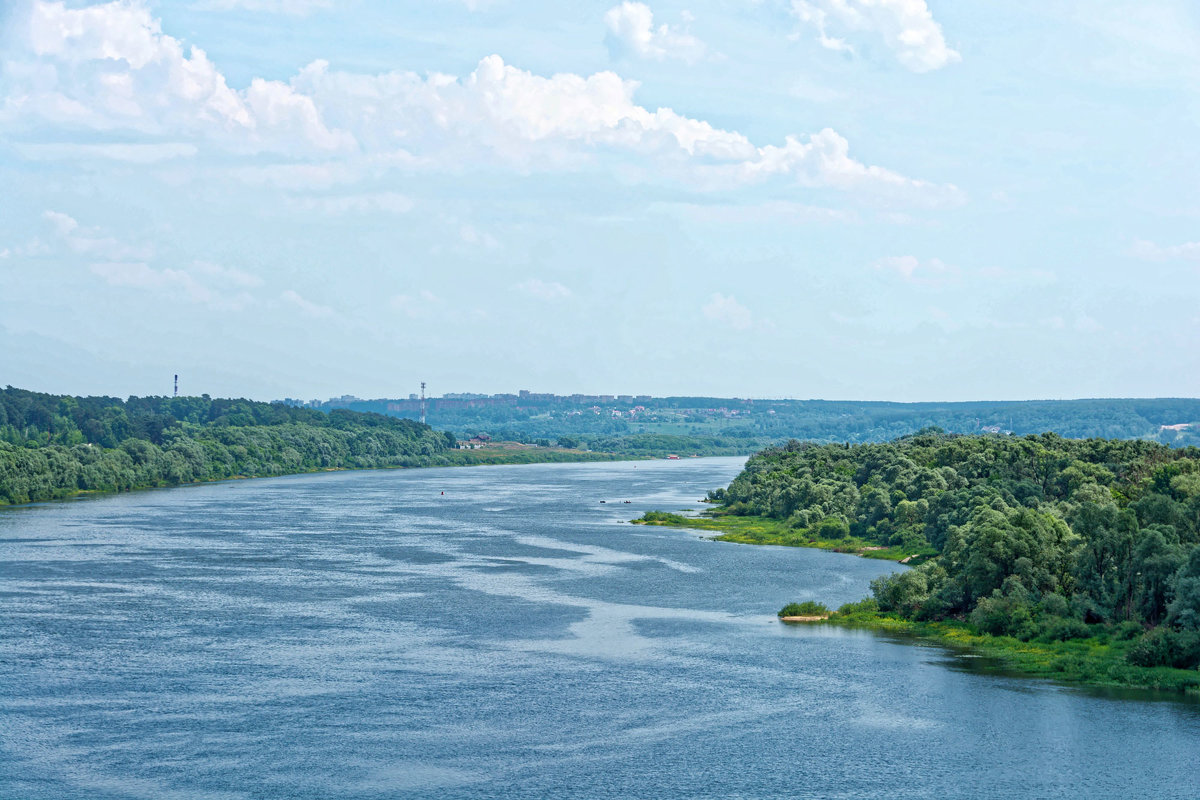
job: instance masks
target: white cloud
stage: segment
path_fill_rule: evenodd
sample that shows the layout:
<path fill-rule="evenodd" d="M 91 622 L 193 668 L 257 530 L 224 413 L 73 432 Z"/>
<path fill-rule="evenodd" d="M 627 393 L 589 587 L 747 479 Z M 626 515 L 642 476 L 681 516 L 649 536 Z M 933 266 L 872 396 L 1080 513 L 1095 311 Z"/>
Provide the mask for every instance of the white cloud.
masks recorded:
<path fill-rule="evenodd" d="M 94 226 L 82 226 L 74 217 L 58 211 L 46 210 L 42 217 L 52 227 L 54 247 L 43 245 L 38 240 L 16 251 L 23 256 L 61 253 L 65 249 L 88 264 L 88 269 L 110 285 L 157 292 L 174 297 L 180 297 L 218 309 L 238 309 L 255 304 L 257 300 L 251 291 L 264 285 L 262 278 L 241 270 L 206 261 L 195 261 L 188 267 L 155 268 L 149 262 L 156 255 L 153 246 L 126 243 Z"/>
<path fill-rule="evenodd" d="M 289 289 L 284 291 L 280 294 L 280 298 L 289 304 L 297 308 L 305 315 L 315 318 L 327 318 L 335 315 L 334 310 L 330 307 L 313 302 L 305 298 L 293 290 Z"/>
<path fill-rule="evenodd" d="M 1185 260 L 1200 261 L 1200 242 L 1187 242 L 1177 245 L 1162 246 L 1150 241 L 1138 240 L 1130 250 L 1130 255 L 1143 260 L 1152 261 Z"/>
<path fill-rule="evenodd" d="M 934 20 L 925 0 L 792 0 L 792 12 L 801 22 L 816 27 L 821 44 L 829 49 L 843 51 L 852 49 L 844 39 L 832 37 L 827 33 L 831 23 L 851 31 L 866 31 L 880 35 L 902 65 L 913 72 L 928 72 L 962 60 L 960 54 L 947 45 L 940 25 Z"/>
<path fill-rule="evenodd" d="M 754 322 L 751 312 L 732 296 L 725 296 L 719 293 L 714 293 L 711 297 L 710 302 L 703 306 L 702 312 L 707 319 L 726 325 L 736 330 L 746 330 L 752 327 Z"/>
<path fill-rule="evenodd" d="M 516 285 L 514 288 L 527 295 L 545 301 L 552 301 L 565 299 L 571 297 L 573 293 L 569 288 L 558 282 L 544 282 L 538 279 L 530 279 Z"/>
<path fill-rule="evenodd" d="M 353 138 L 345 132 L 330 130 L 322 121 L 313 101 L 282 82 L 255 78 L 245 91 L 235 91 L 199 47 L 185 48 L 181 41 L 162 32 L 160 23 L 140 1 L 114 2 L 76 9 L 40 0 L 33 3 L 28 28 L 28 46 L 36 60 L 30 63 L 11 62 L 5 65 L 14 88 L 5 99 L 0 120 L 35 120 L 105 130 L 134 130 L 149 133 L 170 132 L 202 136 L 239 150 L 303 150 L 334 151 L 354 148 Z"/>
<path fill-rule="evenodd" d="M 331 71 L 327 62 L 315 61 L 286 83 L 255 78 L 245 90 L 234 90 L 203 52 L 161 32 L 160 24 L 138 0 L 71 9 L 58 2 L 36 2 L 28 32 L 30 60 L 5 62 L 9 90 L 0 109 L 0 121 L 15 129 L 45 125 L 160 135 L 175 143 L 199 141 L 235 152 L 268 151 L 315 161 L 234 168 L 244 180 L 298 188 L 351 183 L 398 166 L 441 170 L 499 163 L 534 169 L 569 168 L 602 152 L 618 153 L 657 165 L 660 177 L 681 179 L 705 188 L 721 188 L 770 179 L 790 178 L 803 187 L 830 187 L 935 204 L 959 202 L 961 194 L 954 186 L 929 184 L 850 158 L 848 141 L 829 128 L 807 137 L 787 137 L 782 145 L 757 146 L 742 134 L 662 108 L 651 110 L 633 101 L 638 84 L 606 71 L 587 76 L 566 73 L 545 77 L 508 65 L 497 55 L 487 56 L 467 77 L 394 71 L 375 75 Z"/>
<path fill-rule="evenodd" d="M 604 19 L 608 32 L 609 47 L 615 51 L 628 51 L 639 57 L 660 60 L 675 58 L 691 63 L 703 57 L 706 50 L 704 43 L 690 34 L 676 30 L 665 24 L 655 28 L 653 24 L 653 11 L 646 5 L 639 2 L 623 2 L 606 12 Z"/>
<path fill-rule="evenodd" d="M 255 298 L 245 290 L 262 285 L 261 279 L 244 272 L 205 262 L 196 262 L 190 270 L 169 268 L 155 269 L 145 262 L 97 262 L 90 265 L 90 270 L 111 285 L 134 288 L 184 297 L 192 301 L 216 308 L 236 310 L 255 303 Z"/>
<path fill-rule="evenodd" d="M 153 257 L 154 249 L 149 245 L 130 245 L 104 233 L 98 228 L 92 227 L 84 228 L 72 217 L 64 213 L 51 210 L 43 212 L 43 218 L 50 223 L 56 237 L 74 253 L 93 258 L 112 261 L 129 260 L 143 260 Z"/>
<path fill-rule="evenodd" d="M 499 159 L 535 169 L 561 165 L 601 149 L 621 150 L 658 160 L 664 167 L 715 189 L 778 177 L 790 177 L 803 186 L 872 191 L 877 196 L 897 195 L 937 204 L 960 202 L 962 194 L 956 187 L 914 180 L 883 168 L 862 164 L 849 156 L 849 142 L 829 128 L 806 138 L 787 137 L 783 145 L 756 146 L 745 136 L 663 108 L 652 111 L 633 102 L 638 84 L 606 71 L 588 76 L 560 74 L 547 78 L 508 65 L 496 55 L 483 59 L 472 73 L 462 80 L 446 75 L 421 76 L 401 72 L 374 76 L 332 72 L 321 61 L 308 66 L 292 84 L 312 97 L 327 119 L 340 128 L 352 131 L 363 145 L 387 150 L 395 147 L 424 163 L 461 163 Z"/>
<path fill-rule="evenodd" d="M 241 10 L 291 15 L 296 16 L 305 16 L 315 11 L 333 8 L 333 0 L 203 0 L 193 6 L 198 9 L 218 11 Z"/>

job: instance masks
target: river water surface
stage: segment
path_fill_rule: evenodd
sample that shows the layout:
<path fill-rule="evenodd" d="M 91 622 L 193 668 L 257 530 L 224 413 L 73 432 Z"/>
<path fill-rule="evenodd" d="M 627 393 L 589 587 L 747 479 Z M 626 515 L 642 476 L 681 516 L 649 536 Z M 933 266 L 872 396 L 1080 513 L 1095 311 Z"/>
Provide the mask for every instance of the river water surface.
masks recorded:
<path fill-rule="evenodd" d="M 773 613 L 789 600 L 819 599 L 832 606 L 865 596 L 871 578 L 897 568 L 887 563 L 811 550 L 714 543 L 690 532 L 625 525 L 644 510 L 694 508 L 707 489 L 728 484 L 741 459 L 698 460 L 336 473 L 207 485 L 13 509 L 0 513 L 0 798 L 704 798 L 1195 798 L 1200 796 L 1200 707 L 1193 703 L 1110 696 L 972 670 L 962 657 L 869 634 L 779 624 Z"/>

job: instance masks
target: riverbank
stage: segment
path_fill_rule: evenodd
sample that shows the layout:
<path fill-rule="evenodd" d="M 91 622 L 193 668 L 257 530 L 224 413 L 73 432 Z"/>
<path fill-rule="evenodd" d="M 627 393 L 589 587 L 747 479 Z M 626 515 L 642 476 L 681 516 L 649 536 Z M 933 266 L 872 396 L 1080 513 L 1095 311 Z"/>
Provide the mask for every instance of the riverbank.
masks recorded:
<path fill-rule="evenodd" d="M 749 544 L 815 548 L 835 552 L 914 565 L 923 562 L 936 553 L 932 548 L 910 549 L 898 546 L 891 546 L 858 537 L 822 538 L 809 529 L 796 530 L 781 520 L 755 516 L 716 515 L 709 511 L 698 517 L 688 517 L 668 512 L 652 511 L 631 522 L 635 524 L 693 529 L 718 532 L 712 540 Z"/>
<path fill-rule="evenodd" d="M 15 508 L 49 502 L 81 500 L 131 492 L 202 485 L 229 481 L 348 471 L 421 469 L 437 467 L 457 467 L 551 463 L 577 463 L 645 460 L 645 457 L 613 453 L 523 446 L 519 448 L 490 447 L 473 450 L 452 450 L 437 456 L 428 457 L 427 463 L 378 465 L 357 467 L 347 466 L 276 470 L 216 477 L 192 481 L 151 483 L 121 487 L 117 489 L 83 489 L 62 491 L 24 503 L 9 503 L 0 495 L 0 509 Z"/>
<path fill-rule="evenodd" d="M 786 624 L 826 625 L 874 631 L 920 642 L 935 644 L 978 657 L 980 666 L 989 670 L 1080 685 L 1165 691 L 1200 697 L 1200 672 L 1166 667 L 1142 667 L 1129 663 L 1127 656 L 1138 637 L 1122 638 L 1115 627 L 1087 637 L 1062 641 L 1028 642 L 1012 637 L 987 635 L 960 621 L 918 622 L 880 611 L 872 599 L 828 613 L 784 613 L 779 619 Z M 706 514 L 697 518 L 653 510 L 631 523 L 636 524 L 718 532 L 713 540 L 752 544 L 805 547 L 909 564 L 920 563 L 935 554 L 931 550 L 907 551 L 858 538 L 822 539 L 810 536 L 807 531 L 795 531 L 779 520 L 757 517 Z"/>
<path fill-rule="evenodd" d="M 824 620 L 805 623 L 874 631 L 938 645 L 983 659 L 980 666 L 990 671 L 1009 672 L 1018 676 L 1042 678 L 1072 684 L 1100 687 L 1134 688 L 1180 693 L 1200 698 L 1200 671 L 1165 667 L 1141 667 L 1127 662 L 1127 655 L 1137 639 L 1121 639 L 1116 629 L 1084 638 L 1045 642 L 1028 642 L 1005 636 L 992 636 L 978 632 L 966 623 L 957 621 L 917 622 L 879 611 L 872 600 L 844 606 Z"/>

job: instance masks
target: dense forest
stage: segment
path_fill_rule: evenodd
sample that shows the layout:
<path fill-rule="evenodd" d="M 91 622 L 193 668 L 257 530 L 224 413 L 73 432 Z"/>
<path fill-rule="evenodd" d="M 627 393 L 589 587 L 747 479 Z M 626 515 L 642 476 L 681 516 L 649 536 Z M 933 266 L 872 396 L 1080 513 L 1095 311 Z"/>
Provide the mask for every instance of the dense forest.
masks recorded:
<path fill-rule="evenodd" d="M 1053 434 L 1020 437 L 951 435 L 935 429 L 884 444 L 828 445 L 794 442 L 756 454 L 729 487 L 710 493 L 722 513 L 783 519 L 791 529 L 825 539 L 849 536 L 938 554 L 918 567 L 873 581 L 872 590 L 879 609 L 916 620 L 963 619 L 983 633 L 1040 641 L 1058 641 L 1100 635 L 1138 640 L 1128 650 L 1128 660 L 1140 666 L 1200 666 L 1200 450 L 1171 448 L 1148 441 L 1072 440 Z"/>
<path fill-rule="evenodd" d="M 326 412 L 244 400 L 220 400 L 207 397 L 85 398 L 44 394 L 9 387 L 0 392 L 0 505 L 58 498 L 84 491 L 117 491 L 244 476 L 275 475 L 327 468 L 414 466 L 453 462 L 454 437 L 413 421 L 344 410 Z"/>

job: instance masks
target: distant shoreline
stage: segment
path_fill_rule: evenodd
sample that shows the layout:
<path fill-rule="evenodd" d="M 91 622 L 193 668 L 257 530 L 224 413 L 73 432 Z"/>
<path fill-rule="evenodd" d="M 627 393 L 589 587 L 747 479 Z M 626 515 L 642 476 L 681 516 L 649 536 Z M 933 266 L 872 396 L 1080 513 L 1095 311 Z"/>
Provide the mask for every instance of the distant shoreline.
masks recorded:
<path fill-rule="evenodd" d="M 528 464 L 579 463 L 606 463 L 610 462 L 656 460 L 652 457 L 612 453 L 592 453 L 580 451 L 547 450 L 542 453 L 532 450 L 504 451 L 496 449 L 497 457 L 451 463 L 433 463 L 414 466 L 406 465 L 391 465 L 360 467 L 327 467 L 250 475 L 236 475 L 204 480 L 161 485 L 142 486 L 118 490 L 81 490 L 57 497 L 16 504 L 0 501 L 0 513 L 10 509 L 21 509 L 48 504 L 85 501 L 91 499 L 151 491 L 218 484 L 227 482 L 344 472 L 387 471 L 469 467 L 508 466 Z M 470 451 L 474 456 L 487 450 Z"/>

